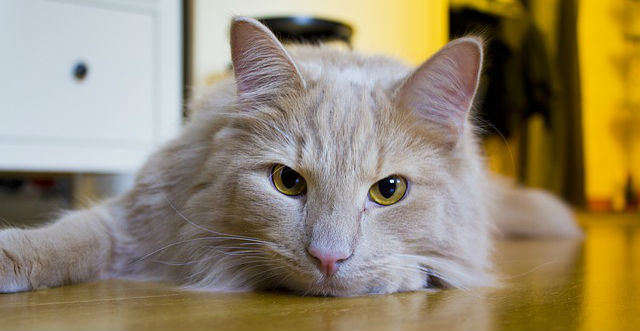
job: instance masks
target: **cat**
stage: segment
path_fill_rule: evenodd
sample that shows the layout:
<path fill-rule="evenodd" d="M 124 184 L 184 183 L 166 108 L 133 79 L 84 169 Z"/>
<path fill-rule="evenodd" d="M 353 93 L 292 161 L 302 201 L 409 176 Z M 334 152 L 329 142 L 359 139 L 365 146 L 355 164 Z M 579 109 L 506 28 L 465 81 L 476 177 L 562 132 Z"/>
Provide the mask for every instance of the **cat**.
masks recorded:
<path fill-rule="evenodd" d="M 234 77 L 215 85 L 208 96 L 197 103 L 196 111 L 180 136 L 152 154 L 137 176 L 135 185 L 129 192 L 86 210 L 72 211 L 42 228 L 0 230 L 0 292 L 25 291 L 114 277 L 171 282 L 192 289 L 219 291 L 248 291 L 262 289 L 282 289 L 305 295 L 347 296 L 454 287 L 464 288 L 494 284 L 491 260 L 491 242 L 497 236 L 580 236 L 569 207 L 545 192 L 521 188 L 487 173 L 470 115 L 483 61 L 482 41 L 472 36 L 454 40 L 416 69 L 386 57 L 361 55 L 355 52 L 323 46 L 302 45 L 285 48 L 267 28 L 253 19 L 238 17 L 232 20 L 230 38 Z"/>

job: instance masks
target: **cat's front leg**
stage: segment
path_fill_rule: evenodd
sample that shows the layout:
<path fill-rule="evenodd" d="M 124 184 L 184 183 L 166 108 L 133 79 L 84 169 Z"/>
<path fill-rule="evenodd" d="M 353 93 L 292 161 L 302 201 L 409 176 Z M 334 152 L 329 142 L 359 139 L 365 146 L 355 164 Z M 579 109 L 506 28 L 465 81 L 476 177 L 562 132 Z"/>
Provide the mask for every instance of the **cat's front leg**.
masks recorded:
<path fill-rule="evenodd" d="M 20 258 L 14 254 L 12 250 L 5 248 L 0 248 L 0 293 L 4 293 L 25 291 L 31 289 L 27 274 L 28 272 Z M 0 233 L 1 237 L 5 233 Z"/>
<path fill-rule="evenodd" d="M 0 293 L 16 292 L 88 281 L 106 276 L 110 267 L 112 241 L 106 224 L 109 220 L 108 212 L 102 207 L 96 207 L 89 210 L 78 211 L 69 213 L 54 223 L 41 228 L 31 229 L 8 229 L 0 231 Z"/>

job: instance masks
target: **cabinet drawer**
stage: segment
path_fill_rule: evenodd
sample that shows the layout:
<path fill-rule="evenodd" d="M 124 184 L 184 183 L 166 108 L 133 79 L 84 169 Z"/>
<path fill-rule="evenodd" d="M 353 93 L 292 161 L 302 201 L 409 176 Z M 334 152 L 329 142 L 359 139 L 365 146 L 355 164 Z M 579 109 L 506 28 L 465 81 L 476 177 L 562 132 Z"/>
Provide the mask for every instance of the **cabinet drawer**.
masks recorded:
<path fill-rule="evenodd" d="M 154 137 L 154 21 L 152 12 L 124 10 L 107 6 L 91 6 L 89 2 L 67 2 L 44 0 L 0 0 L 0 50 L 0 101 L 0 140 L 21 142 L 39 140 L 43 142 L 86 146 L 90 144 L 143 146 L 152 144 Z M 83 79 L 80 72 L 74 73 L 81 63 L 87 68 Z"/>

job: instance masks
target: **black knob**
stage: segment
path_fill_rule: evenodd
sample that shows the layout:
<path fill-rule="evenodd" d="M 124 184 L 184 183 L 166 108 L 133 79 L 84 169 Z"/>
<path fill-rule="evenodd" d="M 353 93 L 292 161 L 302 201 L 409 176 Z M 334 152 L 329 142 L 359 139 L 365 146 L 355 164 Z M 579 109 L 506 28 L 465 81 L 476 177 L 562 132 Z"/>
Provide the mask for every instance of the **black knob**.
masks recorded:
<path fill-rule="evenodd" d="M 79 62 L 74 65 L 73 71 L 73 75 L 76 79 L 80 81 L 84 79 L 87 76 L 88 72 L 88 66 L 83 62 Z"/>

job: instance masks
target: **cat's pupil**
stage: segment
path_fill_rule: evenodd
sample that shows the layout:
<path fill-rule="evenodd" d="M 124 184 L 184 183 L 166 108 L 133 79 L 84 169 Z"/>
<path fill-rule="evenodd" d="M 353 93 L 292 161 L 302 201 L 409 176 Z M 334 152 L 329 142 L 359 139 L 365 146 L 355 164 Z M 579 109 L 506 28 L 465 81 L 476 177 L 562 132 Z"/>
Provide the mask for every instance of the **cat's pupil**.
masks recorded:
<path fill-rule="evenodd" d="M 381 193 L 384 198 L 388 199 L 393 196 L 396 190 L 396 186 L 397 180 L 392 177 L 388 177 L 378 182 L 378 187 L 380 193 Z"/>
<path fill-rule="evenodd" d="M 281 171 L 281 178 L 282 182 L 286 188 L 291 189 L 293 188 L 300 183 L 301 179 L 300 175 L 289 167 L 284 167 Z"/>

